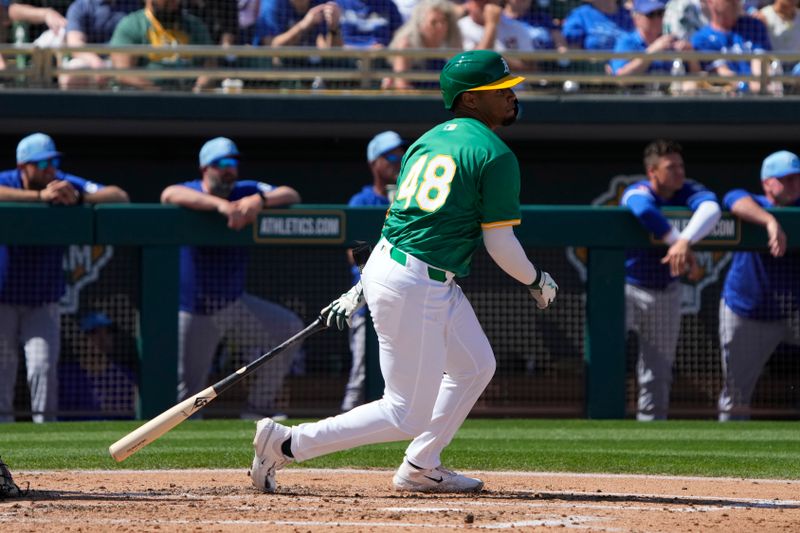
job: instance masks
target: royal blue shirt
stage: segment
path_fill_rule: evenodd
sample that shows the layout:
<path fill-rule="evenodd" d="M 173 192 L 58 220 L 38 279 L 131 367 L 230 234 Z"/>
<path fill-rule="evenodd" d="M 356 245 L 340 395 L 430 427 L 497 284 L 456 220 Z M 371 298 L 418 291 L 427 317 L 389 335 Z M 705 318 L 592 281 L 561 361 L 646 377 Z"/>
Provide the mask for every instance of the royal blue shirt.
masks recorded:
<path fill-rule="evenodd" d="M 746 318 L 758 320 L 777 320 L 785 318 L 792 311 L 791 305 L 797 306 L 800 301 L 800 254 L 795 251 L 789 252 L 781 258 L 776 258 L 767 252 L 743 252 L 734 252 L 732 263 L 725 280 L 722 296 L 728 307 L 738 315 Z M 739 189 L 728 192 L 724 198 L 724 206 L 730 210 L 735 202 L 748 195 L 764 208 L 775 207 L 764 195 L 752 195 L 746 191 Z M 792 206 L 800 207 L 800 199 Z"/>
<path fill-rule="evenodd" d="M 126 15 L 141 8 L 143 3 L 139 0 L 75 0 L 69 7 L 66 14 L 67 24 L 67 31 L 78 31 L 84 33 L 88 43 L 105 43 L 109 42 L 116 26 L 121 19 Z"/>
<path fill-rule="evenodd" d="M 353 207 L 376 206 L 387 206 L 390 204 L 388 197 L 376 193 L 372 185 L 368 185 L 363 187 L 361 191 L 352 196 L 347 206 Z M 357 266 L 353 265 L 351 269 L 353 277 L 353 284 L 357 283 L 360 278 L 360 273 Z"/>
<path fill-rule="evenodd" d="M 613 50 L 617 40 L 625 33 L 634 30 L 632 18 L 630 12 L 622 6 L 615 13 L 608 15 L 598 9 L 591 4 L 587 3 L 572 10 L 564 21 L 562 28 L 562 33 L 570 45 L 579 46 L 588 50 Z"/>
<path fill-rule="evenodd" d="M 732 31 L 724 32 L 713 29 L 710 25 L 706 25 L 695 33 L 691 40 L 692 47 L 698 51 L 717 51 L 727 53 L 752 53 L 772 50 L 768 35 L 762 23 L 758 20 L 751 17 L 740 17 Z M 719 60 L 712 62 L 702 62 L 701 67 L 705 70 L 712 70 L 724 63 L 735 73 L 746 75 L 751 73 L 750 61 L 725 61 Z"/>
<path fill-rule="evenodd" d="M 647 45 L 638 31 L 634 30 L 621 36 L 617 41 L 613 51 L 617 52 L 638 52 L 647 50 Z M 663 72 L 668 73 L 671 71 L 671 62 L 662 60 L 651 61 L 646 71 L 648 73 L 658 72 L 659 73 Z M 629 59 L 616 58 L 609 61 L 609 63 L 614 74 L 618 73 L 619 69 L 629 63 Z"/>
<path fill-rule="evenodd" d="M 301 13 L 296 11 L 292 3 L 288 0 L 262 0 L 256 25 L 255 35 L 253 45 L 259 46 L 265 37 L 274 37 L 287 31 L 304 18 L 308 10 Z M 316 38 L 318 34 L 327 32 L 326 25 L 322 22 L 316 26 L 316 31 L 306 31 L 294 45 L 316 47 Z M 312 0 L 309 5 L 309 9 L 325 2 L 321 0 Z"/>
<path fill-rule="evenodd" d="M 377 44 L 387 46 L 391 40 L 395 31 L 402 25 L 402 18 L 393 0 L 336 0 L 341 9 L 340 23 L 344 45 L 354 47 L 371 47 Z"/>
<path fill-rule="evenodd" d="M 704 200 L 717 202 L 716 195 L 697 182 L 686 180 L 682 188 L 669 199 L 663 199 L 654 192 L 647 180 L 639 180 L 626 188 L 620 201 L 620 205 L 628 207 L 647 231 L 660 238 L 672 229 L 665 216 L 661 213 L 660 208 L 667 206 L 677 206 L 688 207 L 694 212 Z M 628 250 L 626 254 L 626 282 L 638 286 L 653 289 L 663 289 L 676 279 L 670 273 L 669 265 L 660 264 L 664 254 L 663 249 L 642 249 Z"/>
<path fill-rule="evenodd" d="M 249 257 L 249 249 L 245 247 L 203 247 L 183 246 L 180 253 L 180 310 L 197 314 L 207 315 L 225 307 L 241 296 L 244 291 Z M 253 180 L 241 180 L 236 182 L 228 198 L 233 201 L 258 193 L 268 193 L 274 189 L 273 185 Z M 200 179 L 180 184 L 194 190 L 205 193 Z"/>
<path fill-rule="evenodd" d="M 5 280 L 0 290 L 0 302 L 12 305 L 30 305 L 35 306 L 57 302 L 64 293 L 65 277 L 63 266 L 64 246 L 41 246 L 11 245 L 6 247 L 7 252 Z M 95 193 L 104 187 L 100 184 L 57 170 L 54 180 L 66 180 L 77 190 L 85 194 Z M 23 189 L 22 177 L 18 168 L 0 172 L 0 186 Z"/>

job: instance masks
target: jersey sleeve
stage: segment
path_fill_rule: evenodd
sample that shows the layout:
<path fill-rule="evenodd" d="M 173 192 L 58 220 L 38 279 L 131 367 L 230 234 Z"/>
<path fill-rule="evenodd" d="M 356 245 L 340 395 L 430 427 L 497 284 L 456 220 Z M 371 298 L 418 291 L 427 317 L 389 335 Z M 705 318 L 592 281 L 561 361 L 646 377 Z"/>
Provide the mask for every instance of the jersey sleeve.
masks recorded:
<path fill-rule="evenodd" d="M 136 11 L 121 19 L 114 30 L 109 44 L 113 46 L 119 46 L 139 44 L 145 44 L 144 37 L 142 32 L 137 32 L 137 28 Z"/>
<path fill-rule="evenodd" d="M 749 192 L 743 189 L 735 189 L 730 191 L 725 195 L 723 200 L 723 204 L 726 209 L 730 210 L 735 203 L 742 198 L 748 196 L 752 196 Z"/>
<path fill-rule="evenodd" d="M 485 229 L 497 227 L 519 225 L 521 220 L 519 197 L 520 187 L 520 175 L 519 166 L 516 158 L 510 151 L 488 163 L 484 170 L 483 178 L 481 182 L 482 211 L 481 226 Z"/>
<path fill-rule="evenodd" d="M 645 228 L 659 238 L 663 236 L 671 230 L 670 224 L 660 211 L 652 194 L 646 186 L 641 184 L 635 184 L 628 188 L 625 192 L 620 202 L 621 205 L 629 208 L 634 215 Z"/>
<path fill-rule="evenodd" d="M 710 201 L 718 203 L 718 200 L 716 194 L 697 183 L 689 183 L 687 188 L 688 196 L 686 199 L 686 205 L 694 211 L 698 208 L 700 204 L 706 201 Z"/>
<path fill-rule="evenodd" d="M 69 174 L 64 174 L 59 178 L 65 180 L 72 184 L 75 188 L 79 190 L 84 194 L 93 194 L 105 187 L 98 183 L 76 176 Z"/>

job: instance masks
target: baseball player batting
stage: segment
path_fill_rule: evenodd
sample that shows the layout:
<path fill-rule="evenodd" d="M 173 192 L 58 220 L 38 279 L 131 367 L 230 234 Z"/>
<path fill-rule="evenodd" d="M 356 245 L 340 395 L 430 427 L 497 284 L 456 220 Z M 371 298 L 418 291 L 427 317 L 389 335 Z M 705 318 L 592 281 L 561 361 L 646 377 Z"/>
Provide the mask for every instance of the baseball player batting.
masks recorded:
<path fill-rule="evenodd" d="M 405 491 L 478 492 L 484 482 L 443 468 L 440 457 L 491 378 L 496 365 L 492 349 L 471 306 L 454 277 L 468 275 L 473 254 L 483 238 L 487 250 L 501 268 L 526 286 L 540 309 L 546 309 L 556 296 L 558 287 L 550 275 L 531 264 L 512 231 L 521 221 L 519 200 L 520 176 L 517 158 L 494 131 L 514 123 L 520 107 L 512 88 L 525 79 L 510 73 L 506 62 L 497 52 L 482 50 L 461 53 L 449 60 L 439 76 L 445 107 L 454 111 L 455 118 L 434 127 L 412 144 L 403 157 L 396 196 L 390 207 L 380 239 L 362 273 L 363 292 L 358 284 L 322 312 L 341 326 L 367 300 L 379 340 L 380 364 L 386 387 L 382 398 L 326 420 L 287 427 L 267 418 L 258 421 L 254 440 L 255 454 L 250 474 L 255 487 L 267 492 L 276 490 L 275 472 L 293 461 L 303 461 L 326 454 L 368 444 L 413 439 L 393 480 L 394 488 Z"/>
<path fill-rule="evenodd" d="M 800 158 L 795 154 L 784 150 L 771 154 L 762 163 L 761 182 L 764 195 L 753 195 L 742 189 L 731 190 L 724 198 L 725 205 L 737 217 L 765 228 L 768 236 L 769 252 L 739 251 L 734 253 L 732 264 L 725 280 L 719 311 L 719 332 L 723 378 L 723 386 L 718 400 L 720 421 L 749 419 L 752 396 L 762 370 L 780 343 L 800 346 L 800 279 L 800 253 L 787 251 L 787 237 L 777 218 L 766 209 L 781 209 L 787 207 L 800 207 Z"/>

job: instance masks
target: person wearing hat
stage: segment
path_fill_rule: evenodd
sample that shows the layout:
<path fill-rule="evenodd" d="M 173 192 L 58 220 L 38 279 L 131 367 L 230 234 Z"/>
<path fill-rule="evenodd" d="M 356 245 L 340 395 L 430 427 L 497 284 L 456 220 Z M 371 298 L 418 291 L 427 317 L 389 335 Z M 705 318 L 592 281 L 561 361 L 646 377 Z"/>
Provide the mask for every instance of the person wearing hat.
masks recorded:
<path fill-rule="evenodd" d="M 205 247 L 183 246 L 180 253 L 179 339 L 178 354 L 178 399 L 182 400 L 208 386 L 209 371 L 216 348 L 223 337 L 235 343 L 249 361 L 270 350 L 303 328 L 301 320 L 288 309 L 250 294 L 245 290 L 249 250 L 245 247 Z M 216 212 L 226 219 L 228 227 L 237 231 L 253 223 L 262 209 L 286 206 L 300 201 L 300 195 L 290 186 L 276 186 L 260 181 L 239 179 L 240 154 L 235 142 L 223 136 L 205 142 L 199 153 L 200 179 L 169 186 L 162 193 L 160 202 L 200 211 Z M 298 345 L 273 359 L 267 367 L 256 373 L 250 387 L 247 408 L 241 415 L 247 418 L 264 416 L 275 412 L 275 401 L 279 394 L 293 358 L 300 349 Z"/>
<path fill-rule="evenodd" d="M 56 368 L 60 350 L 60 315 L 58 302 L 66 289 L 62 264 L 64 246 L 36 246 L 14 245 L 7 247 L 6 279 L 0 291 L 0 421 L 13 421 L 13 396 L 20 346 L 24 347 L 34 423 L 53 420 L 58 407 L 58 401 Z M 84 203 L 128 202 L 128 194 L 117 186 L 107 186 L 64 172 L 60 168 L 62 153 L 58 151 L 52 139 L 44 133 L 33 133 L 19 141 L 16 152 L 17 168 L 0 172 L 0 202 L 34 202 L 62 206 L 72 206 Z"/>
<path fill-rule="evenodd" d="M 800 345 L 800 313 L 797 308 L 800 303 L 800 257 L 796 251 L 787 253 L 787 237 L 772 211 L 788 207 L 800 207 L 800 159 L 796 154 L 786 151 L 778 151 L 768 156 L 763 162 L 761 170 L 761 183 L 764 195 L 755 195 L 740 189 L 730 191 L 724 198 L 724 205 L 741 220 L 766 228 L 768 252 L 744 251 L 735 252 L 724 285 L 720 303 L 719 330 L 723 376 L 723 387 L 718 400 L 719 421 L 749 419 L 752 395 L 763 368 L 780 343 Z"/>
<path fill-rule="evenodd" d="M 691 44 L 685 40 L 681 40 L 670 34 L 663 34 L 663 21 L 666 5 L 666 0 L 633 0 L 633 13 L 634 31 L 625 34 L 618 39 L 614 48 L 614 52 L 640 52 L 655 53 L 669 51 L 687 51 L 692 49 Z M 649 60 L 642 58 L 632 59 L 612 59 L 609 64 L 613 73 L 619 76 L 647 73 L 670 73 L 672 66 L 672 60 Z M 691 62 L 688 69 L 693 72 L 699 71 L 699 63 Z"/>
<path fill-rule="evenodd" d="M 397 132 L 385 131 L 373 136 L 367 147 L 367 160 L 372 176 L 372 182 L 350 198 L 348 205 L 352 207 L 377 206 L 388 206 L 395 191 L 395 186 L 406 144 Z M 366 310 L 362 309 L 353 315 L 348 335 L 352 361 L 349 377 L 341 407 L 341 412 L 346 412 L 363 403 L 365 399 L 365 385 L 366 321 Z M 360 279 L 360 272 L 353 259 L 351 250 L 348 250 L 348 256 L 355 285 Z"/>
<path fill-rule="evenodd" d="M 454 112 L 455 118 L 434 127 L 409 146 L 401 163 L 397 192 L 388 212 L 381 238 L 362 271 L 362 281 L 320 312 L 328 320 L 341 328 L 366 301 L 379 339 L 379 360 L 386 387 L 382 398 L 325 420 L 288 427 L 266 418 L 257 423 L 251 477 L 256 488 L 270 493 L 276 489 L 275 472 L 290 463 L 368 444 L 413 439 L 392 481 L 396 490 L 419 492 L 480 492 L 483 481 L 443 468 L 440 456 L 491 379 L 496 365 L 493 351 L 470 304 L 453 277 L 469 275 L 472 256 L 483 239 L 490 256 L 530 294 L 540 309 L 548 308 L 559 289 L 550 275 L 530 262 L 512 229 L 521 222 L 519 198 L 520 176 L 517 158 L 494 131 L 514 123 L 520 108 L 512 88 L 525 79 L 511 74 L 504 58 L 492 50 L 462 52 L 449 60 L 440 73 L 440 86 L 446 108 Z"/>

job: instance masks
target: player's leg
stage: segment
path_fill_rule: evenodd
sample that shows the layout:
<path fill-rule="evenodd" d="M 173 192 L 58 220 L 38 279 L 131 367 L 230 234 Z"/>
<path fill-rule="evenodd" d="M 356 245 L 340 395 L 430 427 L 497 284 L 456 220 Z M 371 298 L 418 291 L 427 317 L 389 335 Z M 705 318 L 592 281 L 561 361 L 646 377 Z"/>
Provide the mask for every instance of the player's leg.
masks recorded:
<path fill-rule="evenodd" d="M 275 486 L 275 471 L 289 462 L 286 451 L 296 460 L 301 461 L 333 452 L 373 443 L 397 441 L 415 437 L 427 428 L 430 422 L 445 364 L 445 329 L 449 302 L 447 287 L 393 261 L 385 250 L 373 252 L 366 266 L 362 278 L 366 300 L 370 308 L 379 342 L 381 369 L 385 383 L 384 398 L 355 408 L 348 412 L 313 423 L 303 424 L 289 428 L 265 419 L 258 423 L 254 446 L 256 450 L 251 474 L 254 484 L 262 490 L 273 491 Z"/>
<path fill-rule="evenodd" d="M 254 360 L 301 330 L 304 326 L 301 320 L 294 312 L 279 305 L 245 293 L 226 313 L 225 329 L 245 350 L 244 356 L 248 362 Z M 290 371 L 293 359 L 301 352 L 302 346 L 296 345 L 275 358 L 253 375 L 249 388 L 247 407 L 243 416 L 250 418 L 261 418 L 275 413 L 277 400 L 282 390 L 285 378 Z M 237 322 L 230 323 L 231 318 Z"/>
<path fill-rule="evenodd" d="M 756 321 L 739 316 L 725 304 L 724 299 L 720 300 L 719 325 L 723 386 L 718 401 L 719 421 L 738 420 L 747 420 L 750 416 L 750 406 L 753 392 L 764 366 L 784 336 L 785 326 L 784 321 Z"/>
<path fill-rule="evenodd" d="M 19 339 L 18 335 L 19 321 L 18 306 L 0 304 L 0 422 L 14 422 L 14 417 L 13 413 L 14 393 L 19 361 Z"/>
<path fill-rule="evenodd" d="M 20 316 L 20 336 L 25 354 L 27 369 L 27 379 L 30 391 L 32 418 L 35 423 L 55 420 L 58 409 L 58 377 L 57 370 L 60 348 L 60 313 L 57 302 L 29 308 Z"/>
<path fill-rule="evenodd" d="M 180 311 L 178 319 L 179 325 L 178 352 L 178 401 L 182 400 L 208 386 L 209 370 L 217 346 L 220 340 L 220 333 L 217 325 L 212 315 L 202 315 Z"/>
<path fill-rule="evenodd" d="M 413 464 L 423 468 L 435 468 L 441 464 L 441 452 L 449 443 L 492 378 L 496 367 L 496 361 L 491 347 L 469 302 L 458 285 L 453 284 L 451 289 L 453 305 L 447 329 L 447 346 L 445 366 L 445 373 L 442 379 L 431 420 L 427 430 L 414 439 L 406 451 L 406 457 Z"/>
<path fill-rule="evenodd" d="M 348 334 L 349 344 L 352 360 L 348 381 L 345 388 L 345 392 L 341 407 L 341 412 L 347 412 L 355 407 L 364 403 L 365 399 L 366 361 L 366 312 L 361 312 L 356 314 L 352 317 L 351 324 Z"/>
<path fill-rule="evenodd" d="M 675 281 L 662 291 L 638 288 L 638 298 L 643 310 L 639 334 L 639 352 L 637 362 L 638 398 L 637 421 L 665 420 L 668 414 L 670 393 L 672 381 L 672 368 L 675 358 L 675 352 L 680 330 L 680 285 Z"/>

